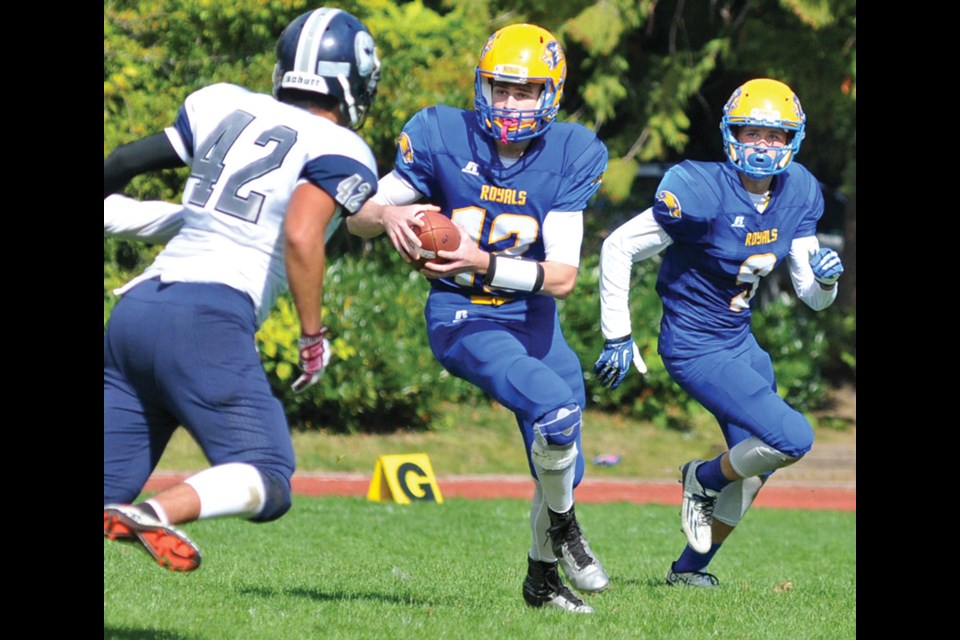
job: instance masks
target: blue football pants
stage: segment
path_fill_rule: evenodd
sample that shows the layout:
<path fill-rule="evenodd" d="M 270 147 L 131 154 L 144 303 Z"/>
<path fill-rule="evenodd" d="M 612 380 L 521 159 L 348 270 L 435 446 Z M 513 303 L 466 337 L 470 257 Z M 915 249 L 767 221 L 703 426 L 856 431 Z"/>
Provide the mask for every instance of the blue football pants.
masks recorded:
<path fill-rule="evenodd" d="M 497 306 L 471 303 L 469 296 L 435 289 L 428 298 L 425 314 L 431 348 L 439 363 L 451 373 L 474 384 L 514 413 L 523 438 L 531 475 L 537 477 L 529 457 L 533 439 L 533 423 L 551 411 L 573 404 L 583 409 L 586 401 L 581 362 L 562 336 L 555 299 L 545 296 L 534 296 Z M 585 469 L 581 440 L 578 434 L 576 441 L 578 449 L 574 486 L 581 481 Z"/>
<path fill-rule="evenodd" d="M 670 375 L 681 387 L 715 416 L 723 432 L 728 448 L 754 435 L 768 445 L 791 457 L 800 457 L 811 449 L 813 442 L 813 431 L 811 425 L 803 415 L 791 407 L 778 395 L 773 366 L 770 357 L 759 345 L 752 334 L 742 344 L 733 349 L 717 351 L 693 358 L 663 358 L 664 365 Z"/>

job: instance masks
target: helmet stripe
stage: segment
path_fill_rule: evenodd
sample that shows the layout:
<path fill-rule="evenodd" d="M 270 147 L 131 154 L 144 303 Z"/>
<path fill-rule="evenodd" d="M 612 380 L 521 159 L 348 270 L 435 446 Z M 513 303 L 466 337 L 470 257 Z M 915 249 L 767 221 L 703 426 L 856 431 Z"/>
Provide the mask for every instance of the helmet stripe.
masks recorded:
<path fill-rule="evenodd" d="M 294 62 L 293 70 L 311 74 L 317 74 L 315 66 L 324 35 L 330 21 L 342 10 L 323 8 L 312 13 L 304 25 L 297 47 L 296 58 Z"/>

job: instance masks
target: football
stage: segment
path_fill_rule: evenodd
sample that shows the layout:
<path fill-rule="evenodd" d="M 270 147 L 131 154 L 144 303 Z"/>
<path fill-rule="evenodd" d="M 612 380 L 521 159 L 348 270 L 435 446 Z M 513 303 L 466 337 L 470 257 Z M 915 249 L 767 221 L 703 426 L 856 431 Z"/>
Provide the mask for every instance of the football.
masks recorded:
<path fill-rule="evenodd" d="M 425 222 L 424 227 L 413 227 L 421 242 L 420 257 L 413 263 L 413 267 L 419 271 L 429 261 L 436 261 L 443 262 L 443 260 L 437 260 L 436 252 L 440 250 L 453 251 L 459 247 L 460 241 L 459 231 L 451 219 L 439 212 L 425 212 L 417 213 L 417 217 Z"/>

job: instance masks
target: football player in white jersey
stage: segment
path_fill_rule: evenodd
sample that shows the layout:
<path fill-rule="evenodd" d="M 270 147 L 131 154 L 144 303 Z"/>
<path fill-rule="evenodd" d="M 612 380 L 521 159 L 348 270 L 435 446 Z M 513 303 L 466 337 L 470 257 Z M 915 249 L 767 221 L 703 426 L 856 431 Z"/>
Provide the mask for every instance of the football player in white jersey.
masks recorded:
<path fill-rule="evenodd" d="M 376 92 L 380 68 L 372 35 L 356 17 L 337 9 L 320 8 L 301 15 L 285 28 L 277 44 L 272 97 L 231 84 L 215 84 L 188 95 L 171 128 L 115 149 L 104 161 L 105 234 L 107 230 L 108 199 L 141 172 L 187 165 L 191 168 L 178 213 L 168 203 L 151 203 L 160 209 L 144 216 L 163 222 L 157 227 L 138 227 L 136 206 L 128 232 L 170 241 L 144 273 L 116 291 L 121 297 L 111 315 L 104 336 L 104 537 L 139 544 L 162 566 L 175 571 L 193 571 L 202 561 L 197 546 L 175 524 L 228 515 L 263 523 L 281 517 L 289 508 L 294 456 L 286 415 L 272 392 L 255 346 L 255 334 L 279 295 L 290 288 L 301 326 L 300 365 L 304 373 L 293 383 L 297 392 L 317 382 L 330 355 L 321 315 L 326 233 L 341 215 L 352 216 L 377 189 L 377 167 L 370 147 L 352 130 L 360 127 Z M 176 428 L 182 425 L 191 433 L 213 466 L 133 506 Z M 109 206 L 123 208 L 124 198 L 113 195 Z"/>

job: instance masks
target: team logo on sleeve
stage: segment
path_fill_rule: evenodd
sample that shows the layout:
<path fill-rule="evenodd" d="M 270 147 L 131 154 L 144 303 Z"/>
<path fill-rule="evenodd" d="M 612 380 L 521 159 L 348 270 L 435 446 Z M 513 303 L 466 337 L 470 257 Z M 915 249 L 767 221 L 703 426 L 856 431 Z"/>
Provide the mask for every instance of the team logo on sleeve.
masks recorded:
<path fill-rule="evenodd" d="M 681 218 L 682 214 L 679 199 L 672 192 L 665 190 L 658 192 L 656 197 L 658 201 L 662 202 L 667 208 L 670 216 L 674 218 Z"/>
<path fill-rule="evenodd" d="M 411 141 L 406 133 L 401 133 L 398 139 L 398 145 L 403 162 L 408 165 L 413 164 L 414 153 Z"/>

